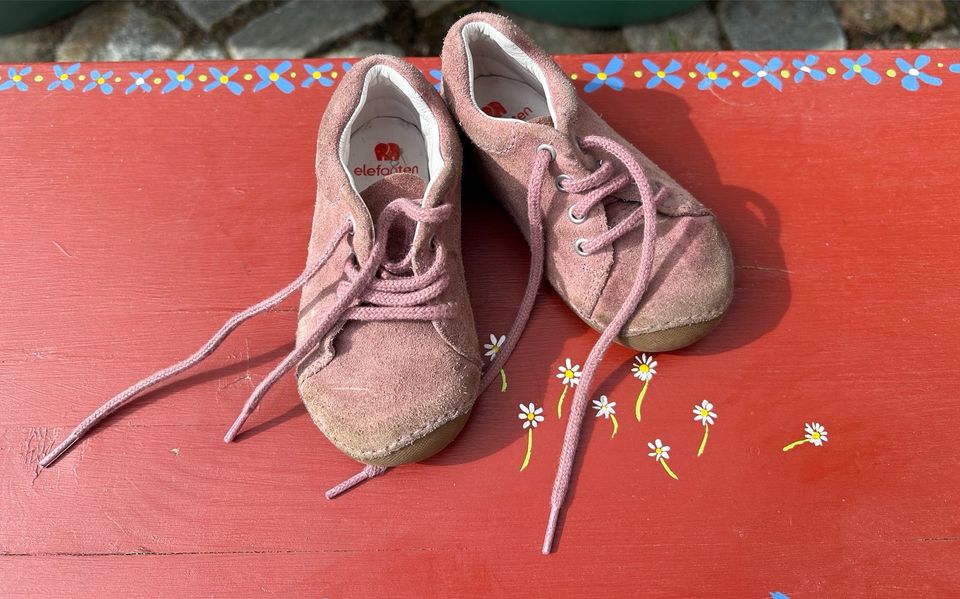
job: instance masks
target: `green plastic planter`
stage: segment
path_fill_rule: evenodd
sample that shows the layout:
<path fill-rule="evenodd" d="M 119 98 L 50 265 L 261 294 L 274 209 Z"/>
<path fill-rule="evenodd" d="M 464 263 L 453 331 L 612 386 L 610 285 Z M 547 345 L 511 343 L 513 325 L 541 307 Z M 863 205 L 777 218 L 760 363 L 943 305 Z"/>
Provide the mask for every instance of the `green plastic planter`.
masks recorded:
<path fill-rule="evenodd" d="M 91 0 L 49 0 L 45 1 L 29 0 L 0 0 L 0 34 L 6 34 L 38 27 L 60 19 L 73 13 L 90 3 Z"/>
<path fill-rule="evenodd" d="M 594 28 L 610 28 L 650 21 L 658 20 L 700 4 L 703 0 L 660 0 L 638 1 L 594 0 L 499 0 L 497 4 L 508 10 L 535 20 L 566 26 Z"/>

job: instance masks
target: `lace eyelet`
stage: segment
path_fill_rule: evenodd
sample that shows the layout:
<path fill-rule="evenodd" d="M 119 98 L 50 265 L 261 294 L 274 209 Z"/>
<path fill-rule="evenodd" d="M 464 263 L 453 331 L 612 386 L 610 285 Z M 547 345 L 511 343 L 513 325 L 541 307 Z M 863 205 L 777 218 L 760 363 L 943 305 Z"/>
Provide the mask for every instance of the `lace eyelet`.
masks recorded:
<path fill-rule="evenodd" d="M 575 216 L 574 211 L 574 205 L 571 205 L 568 210 L 568 214 L 569 220 L 575 224 L 580 224 L 584 223 L 587 219 L 586 215 L 579 218 Z"/>
<path fill-rule="evenodd" d="M 566 193 L 570 193 L 563 188 L 562 182 L 565 180 L 572 180 L 571 176 L 564 174 L 560 174 L 555 177 L 555 186 L 557 190 Z"/>
<path fill-rule="evenodd" d="M 557 157 L 557 153 L 553 146 L 549 144 L 541 144 L 536 148 L 537 154 L 542 150 L 548 151 L 551 155 L 551 159 L 556 162 Z"/>
<path fill-rule="evenodd" d="M 588 256 L 587 252 L 583 249 L 582 245 L 588 241 L 586 238 L 578 238 L 574 243 L 574 249 L 577 254 L 581 256 Z"/>
<path fill-rule="evenodd" d="M 347 220 L 350 224 L 350 230 L 348 233 L 349 236 L 352 237 L 354 236 L 356 229 L 356 225 L 354 220 L 352 216 L 347 216 Z"/>

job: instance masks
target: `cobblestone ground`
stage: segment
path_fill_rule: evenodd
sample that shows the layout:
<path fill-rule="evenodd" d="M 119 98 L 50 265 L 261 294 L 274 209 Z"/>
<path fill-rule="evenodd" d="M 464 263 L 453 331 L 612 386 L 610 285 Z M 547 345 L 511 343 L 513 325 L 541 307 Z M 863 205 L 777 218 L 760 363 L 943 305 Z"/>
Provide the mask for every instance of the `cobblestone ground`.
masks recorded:
<path fill-rule="evenodd" d="M 100 0 L 65 20 L 34 30 L 0 37 L 0 62 L 257 58 L 292 58 L 322 56 L 364 56 L 377 53 L 412 55 L 438 55 L 446 28 L 462 15 L 477 10 L 502 11 L 492 2 L 457 0 L 356 0 L 350 1 L 282 0 Z M 938 48 L 960 47 L 960 0 L 713 0 L 687 12 L 657 23 L 602 30 L 559 27 L 512 16 L 551 53 L 748 49 Z"/>

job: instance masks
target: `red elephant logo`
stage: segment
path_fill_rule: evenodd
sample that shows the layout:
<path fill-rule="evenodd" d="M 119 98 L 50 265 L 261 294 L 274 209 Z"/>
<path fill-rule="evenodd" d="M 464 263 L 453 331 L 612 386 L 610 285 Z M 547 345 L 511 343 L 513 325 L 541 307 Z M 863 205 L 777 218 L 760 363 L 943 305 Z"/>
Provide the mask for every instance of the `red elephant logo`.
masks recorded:
<path fill-rule="evenodd" d="M 489 103 L 482 107 L 482 111 L 491 117 L 498 118 L 506 114 L 506 110 L 502 104 L 496 101 L 494 101 Z"/>
<path fill-rule="evenodd" d="M 396 162 L 400 160 L 401 150 L 398 144 L 391 142 L 387 143 L 377 143 L 374 149 L 375 156 L 378 161 L 387 161 Z"/>

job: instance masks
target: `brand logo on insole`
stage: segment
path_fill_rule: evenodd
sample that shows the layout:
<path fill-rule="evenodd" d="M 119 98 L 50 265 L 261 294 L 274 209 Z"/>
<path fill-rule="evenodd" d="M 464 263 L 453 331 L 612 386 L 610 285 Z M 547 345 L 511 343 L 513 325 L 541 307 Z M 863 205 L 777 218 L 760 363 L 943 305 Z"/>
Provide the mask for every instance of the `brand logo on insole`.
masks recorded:
<path fill-rule="evenodd" d="M 508 115 L 508 111 L 506 109 L 500 102 L 493 101 L 480 108 L 484 113 L 494 118 L 499 118 L 503 117 L 512 118 L 520 120 L 525 120 L 533 114 L 532 108 L 525 106 L 519 113 L 512 115 Z"/>
<path fill-rule="evenodd" d="M 400 164 L 402 151 L 399 145 L 394 142 L 382 142 L 375 145 L 374 150 L 374 156 L 378 162 L 387 162 L 391 163 L 387 165 L 377 164 L 372 166 L 365 164 L 355 167 L 353 172 L 356 176 L 377 177 L 384 177 L 391 174 L 402 173 L 419 174 L 419 168 L 417 165 L 407 166 Z"/>
<path fill-rule="evenodd" d="M 380 142 L 374 148 L 374 153 L 377 161 L 387 161 L 396 162 L 400 160 L 401 152 L 399 145 L 393 142 Z"/>

